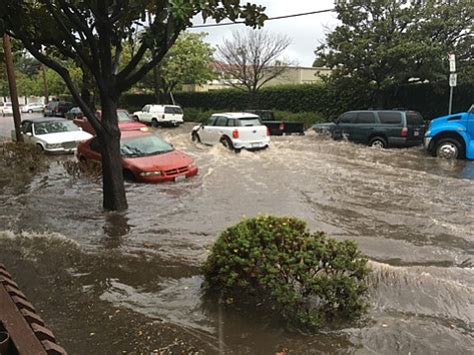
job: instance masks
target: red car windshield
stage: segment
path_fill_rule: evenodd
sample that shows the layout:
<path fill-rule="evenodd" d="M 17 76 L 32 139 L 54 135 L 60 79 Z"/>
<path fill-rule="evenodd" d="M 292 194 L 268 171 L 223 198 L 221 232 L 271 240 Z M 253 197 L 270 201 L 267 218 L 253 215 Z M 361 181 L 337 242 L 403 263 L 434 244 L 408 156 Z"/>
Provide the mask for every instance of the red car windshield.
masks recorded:
<path fill-rule="evenodd" d="M 121 144 L 121 155 L 124 157 L 141 157 L 161 154 L 173 151 L 174 149 L 170 144 L 161 139 L 156 136 L 152 135 L 146 135 L 148 136 L 134 137 L 122 139 Z"/>

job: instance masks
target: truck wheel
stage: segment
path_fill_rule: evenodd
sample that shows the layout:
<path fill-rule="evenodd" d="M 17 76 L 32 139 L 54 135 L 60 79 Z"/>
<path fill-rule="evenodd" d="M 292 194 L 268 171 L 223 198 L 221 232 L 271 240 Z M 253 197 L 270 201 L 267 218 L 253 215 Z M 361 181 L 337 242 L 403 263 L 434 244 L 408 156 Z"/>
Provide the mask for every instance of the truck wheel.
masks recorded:
<path fill-rule="evenodd" d="M 462 150 L 462 146 L 458 140 L 453 138 L 446 138 L 440 140 L 436 143 L 435 150 L 437 157 L 452 160 L 462 158 L 463 154 Z"/>
<path fill-rule="evenodd" d="M 386 140 L 382 137 L 376 136 L 378 137 L 374 137 L 369 141 L 369 145 L 370 147 L 383 148 L 387 148 L 388 144 Z"/>
<path fill-rule="evenodd" d="M 133 119 L 138 122 L 140 122 L 139 117 L 137 116 L 133 116 Z"/>
<path fill-rule="evenodd" d="M 151 122 L 151 124 L 153 127 L 157 127 L 159 126 L 158 122 L 156 118 L 153 118 Z"/>
<path fill-rule="evenodd" d="M 233 144 L 232 144 L 231 140 L 227 137 L 222 137 L 220 141 L 222 145 L 228 149 L 233 150 L 234 150 Z"/>
<path fill-rule="evenodd" d="M 196 132 L 192 132 L 192 141 L 197 143 L 201 143 L 201 141 L 198 133 Z"/>
<path fill-rule="evenodd" d="M 40 144 L 36 144 L 36 148 L 38 152 L 43 152 L 44 150 L 43 146 Z"/>

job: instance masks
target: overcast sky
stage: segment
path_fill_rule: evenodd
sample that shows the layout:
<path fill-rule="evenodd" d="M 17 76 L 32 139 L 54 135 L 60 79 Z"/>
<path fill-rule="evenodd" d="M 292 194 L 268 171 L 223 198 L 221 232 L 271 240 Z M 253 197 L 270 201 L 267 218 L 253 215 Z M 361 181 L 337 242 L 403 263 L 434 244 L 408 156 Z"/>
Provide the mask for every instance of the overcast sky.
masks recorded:
<path fill-rule="evenodd" d="M 311 66 L 315 58 L 314 53 L 315 48 L 324 40 L 324 36 L 328 28 L 333 29 L 338 23 L 335 13 L 322 13 L 293 18 L 283 19 L 265 22 L 264 29 L 272 33 L 279 33 L 288 35 L 291 39 L 292 43 L 284 54 L 284 57 L 301 66 Z M 269 17 L 281 16 L 334 8 L 334 0 L 247 0 L 244 2 L 249 2 L 265 6 L 267 8 L 265 12 Z M 234 25 L 232 26 L 214 27 L 195 29 L 189 30 L 195 32 L 206 32 L 210 35 L 205 39 L 214 46 L 223 42 L 223 38 L 230 38 L 233 31 L 241 31 L 247 28 L 243 25 Z M 195 19 L 195 24 L 202 23 L 201 17 Z"/>

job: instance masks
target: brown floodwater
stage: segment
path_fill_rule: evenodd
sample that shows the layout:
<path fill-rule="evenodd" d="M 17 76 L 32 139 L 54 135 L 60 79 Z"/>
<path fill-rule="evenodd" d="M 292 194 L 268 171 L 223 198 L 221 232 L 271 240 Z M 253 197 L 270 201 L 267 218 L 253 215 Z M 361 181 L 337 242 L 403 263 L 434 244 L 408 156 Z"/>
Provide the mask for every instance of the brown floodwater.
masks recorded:
<path fill-rule="evenodd" d="M 129 209 L 126 213 L 104 213 L 101 208 L 101 186 L 90 179 L 70 177 L 60 162 L 74 157 L 48 157 L 49 170 L 35 175 L 23 171 L 0 169 L 0 258 L 70 354 L 177 353 L 272 354 L 283 349 L 295 354 L 339 353 L 344 354 L 440 353 L 465 354 L 474 352 L 474 162 L 464 161 L 449 162 L 429 157 L 422 148 L 381 150 L 344 142 L 336 142 L 309 132 L 306 136 L 275 137 L 269 150 L 233 154 L 220 146 L 210 147 L 192 144 L 189 133 L 192 125 L 186 124 L 177 129 L 158 129 L 157 133 L 194 158 L 200 169 L 199 175 L 184 182 L 155 185 L 126 183 Z M 200 267 L 220 232 L 244 217 L 263 213 L 295 216 L 306 220 L 311 229 L 324 231 L 338 239 L 354 239 L 370 259 L 373 271 L 370 281 L 370 311 L 361 321 L 346 328 L 307 335 L 291 333 L 283 325 L 249 312 L 223 309 L 202 297 Z M 8 135 L 8 124 L 0 123 L 0 134 Z"/>

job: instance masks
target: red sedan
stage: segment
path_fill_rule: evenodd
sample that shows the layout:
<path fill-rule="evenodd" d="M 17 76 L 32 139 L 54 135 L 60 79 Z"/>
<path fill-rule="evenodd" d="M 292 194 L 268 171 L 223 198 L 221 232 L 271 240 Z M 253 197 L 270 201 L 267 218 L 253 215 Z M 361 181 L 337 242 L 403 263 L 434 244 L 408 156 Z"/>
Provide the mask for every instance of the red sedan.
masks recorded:
<path fill-rule="evenodd" d="M 128 111 L 121 109 L 117 110 L 118 122 L 119 129 L 122 131 L 131 130 L 135 130 L 147 127 L 144 123 L 137 122 L 129 115 Z M 91 134 L 95 135 L 95 132 L 87 118 L 82 114 L 73 119 L 74 123 L 85 131 Z M 99 120 L 101 120 L 101 112 L 99 109 L 96 114 Z"/>
<path fill-rule="evenodd" d="M 152 183 L 168 181 L 180 181 L 190 177 L 194 176 L 198 173 L 198 169 L 194 164 L 193 159 L 184 153 L 176 150 L 168 143 L 152 133 L 138 130 L 133 131 L 122 131 L 121 142 L 122 165 L 125 178 L 135 181 Z M 101 161 L 100 144 L 96 136 L 87 141 L 83 142 L 78 145 L 77 154 L 78 160 L 86 162 L 89 160 Z"/>

